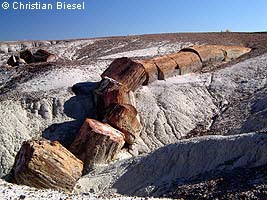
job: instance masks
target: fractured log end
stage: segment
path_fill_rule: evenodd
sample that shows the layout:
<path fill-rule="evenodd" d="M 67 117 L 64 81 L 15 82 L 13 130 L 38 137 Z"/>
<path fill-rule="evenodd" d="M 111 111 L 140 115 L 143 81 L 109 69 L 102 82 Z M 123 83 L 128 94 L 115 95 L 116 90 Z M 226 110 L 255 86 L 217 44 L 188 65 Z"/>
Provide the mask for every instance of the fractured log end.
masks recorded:
<path fill-rule="evenodd" d="M 109 113 L 106 114 L 104 121 L 108 123 L 122 132 L 125 136 L 125 140 L 128 144 L 132 144 L 134 143 L 136 138 L 140 135 L 141 129 L 141 125 L 138 119 L 138 114 L 136 108 L 131 105 L 127 105 L 117 104 L 111 108 Z"/>
<path fill-rule="evenodd" d="M 221 48 L 225 54 L 225 61 L 229 61 L 237 58 L 245 54 L 250 52 L 252 50 L 249 48 L 237 46 L 224 46 L 222 47 Z"/>
<path fill-rule="evenodd" d="M 148 84 L 153 82 L 154 81 L 158 80 L 158 69 L 154 61 L 152 60 L 144 60 L 140 61 L 136 61 L 142 64 L 145 70 L 146 75 L 146 79 L 144 83 L 142 84 L 144 85 L 148 85 Z"/>
<path fill-rule="evenodd" d="M 31 140 L 23 143 L 21 148 L 16 157 L 12 172 L 14 182 L 18 184 L 22 184 L 38 188 L 49 188 L 61 190 L 67 192 L 71 192 L 80 176 L 82 175 L 83 163 L 78 159 L 58 142 L 51 142 L 47 140 Z"/>
<path fill-rule="evenodd" d="M 113 160 L 115 156 L 119 153 L 124 144 L 124 134 L 107 124 L 98 121 L 93 119 L 85 119 L 85 121 L 70 148 L 71 152 L 84 162 L 84 168 L 83 172 L 86 173 L 96 165 L 101 164 L 107 163 Z"/>
<path fill-rule="evenodd" d="M 134 105 L 133 99 L 130 91 L 120 83 L 114 80 L 108 78 L 104 78 L 100 83 L 98 88 L 94 91 L 95 96 L 96 108 L 99 119 L 102 119 L 107 111 L 108 107 L 113 104 L 132 104 Z"/>
<path fill-rule="evenodd" d="M 134 91 L 145 82 L 146 78 L 146 76 L 144 68 L 140 63 L 134 61 L 129 58 L 123 57 L 124 58 L 119 58 L 114 60 L 110 65 L 103 73 L 101 76 L 103 78 L 107 77 L 117 81 L 118 82 L 124 85 L 130 90 Z"/>

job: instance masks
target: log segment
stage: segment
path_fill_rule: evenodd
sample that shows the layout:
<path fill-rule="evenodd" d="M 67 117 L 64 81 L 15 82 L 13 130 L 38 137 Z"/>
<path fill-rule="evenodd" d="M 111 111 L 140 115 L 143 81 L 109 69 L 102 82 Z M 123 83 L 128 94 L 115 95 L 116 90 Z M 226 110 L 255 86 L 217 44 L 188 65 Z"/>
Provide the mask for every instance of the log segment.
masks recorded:
<path fill-rule="evenodd" d="M 180 53 L 176 53 L 168 55 L 170 57 L 178 64 L 179 70 L 179 74 L 181 75 L 189 73 L 197 72 L 201 70 L 202 68 L 202 64 L 200 59 L 195 53 L 189 52 L 178 52 Z"/>
<path fill-rule="evenodd" d="M 161 56 L 153 59 L 158 69 L 158 80 L 165 80 L 167 78 L 175 75 L 175 71 L 177 68 L 178 73 L 176 74 L 179 74 L 179 67 L 175 61 L 175 60 L 168 56 Z"/>
<path fill-rule="evenodd" d="M 182 49 L 181 51 L 184 52 L 192 52 L 197 54 L 204 66 L 205 65 L 216 64 L 224 61 L 225 58 L 224 53 L 222 50 L 222 46 L 218 45 L 194 45 L 194 46 Z"/>
<path fill-rule="evenodd" d="M 61 190 L 67 192 L 71 192 L 80 176 L 82 175 L 83 163 L 78 159 L 58 142 L 51 142 L 47 140 L 31 140 L 29 141 L 25 141 L 22 146 L 16 157 L 14 165 L 12 171 L 13 181 L 18 184 L 22 184 L 38 188 L 51 188 Z"/>
<path fill-rule="evenodd" d="M 146 78 L 146 74 L 143 65 L 130 59 L 131 58 L 122 57 L 124 58 L 119 58 L 114 60 L 110 65 L 103 73 L 101 76 L 103 78 L 107 77 L 117 81 L 118 82 L 123 85 L 129 90 L 135 91 L 135 90 L 145 82 Z"/>
<path fill-rule="evenodd" d="M 104 121 L 109 124 L 121 131 L 124 135 L 125 137 L 125 141 L 129 144 L 133 144 L 135 140 L 139 135 L 141 131 L 141 125 L 138 119 L 138 114 L 136 109 L 132 105 L 126 104 L 116 104 L 116 105 L 111 108 L 110 107 L 109 113 L 106 114 Z"/>
<path fill-rule="evenodd" d="M 107 163 L 113 160 L 114 158 L 124 145 L 124 135 L 119 131 L 115 129 L 106 123 L 102 123 L 96 120 L 87 118 L 81 128 L 70 148 L 71 152 L 84 162 L 84 167 L 83 172 L 86 173 L 92 169 L 95 165 Z"/>
<path fill-rule="evenodd" d="M 136 61 L 138 62 L 143 65 L 143 66 L 145 70 L 146 75 L 146 79 L 144 83 L 142 84 L 144 85 L 148 85 L 148 84 L 153 82 L 157 80 L 159 75 L 157 66 L 153 60 L 153 59 L 149 60 L 140 60 Z"/>
<path fill-rule="evenodd" d="M 222 49 L 225 55 L 224 61 L 229 61 L 237 58 L 245 54 L 250 52 L 252 50 L 249 48 L 237 46 L 222 46 Z"/>
<path fill-rule="evenodd" d="M 40 49 L 39 50 L 38 49 L 34 55 L 33 53 L 32 61 L 35 62 L 52 62 L 56 60 L 57 58 L 58 57 L 54 54 L 50 53 L 47 51 Z"/>
<path fill-rule="evenodd" d="M 133 96 L 132 92 L 128 90 L 125 86 L 118 82 L 112 79 L 105 77 L 107 78 L 102 79 L 98 88 L 94 91 L 95 97 L 96 108 L 98 117 L 101 121 L 103 119 L 109 107 L 114 104 L 128 104 L 135 105 L 134 97 Z"/>

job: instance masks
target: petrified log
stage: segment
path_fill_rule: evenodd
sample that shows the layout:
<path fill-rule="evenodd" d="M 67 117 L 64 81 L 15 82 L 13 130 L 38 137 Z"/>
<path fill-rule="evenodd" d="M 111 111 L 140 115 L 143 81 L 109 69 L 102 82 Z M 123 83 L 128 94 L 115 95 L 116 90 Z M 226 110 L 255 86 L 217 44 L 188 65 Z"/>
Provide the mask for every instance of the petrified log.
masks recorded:
<path fill-rule="evenodd" d="M 107 124 L 88 118 L 85 121 L 75 139 L 70 148 L 71 152 L 84 162 L 84 168 L 83 172 L 86 173 L 91 169 L 97 164 L 101 164 L 110 162 L 114 157 L 120 151 L 124 144 L 124 134 Z"/>
<path fill-rule="evenodd" d="M 176 69 L 178 72 L 176 74 L 179 74 L 179 66 L 177 64 L 175 60 L 168 56 L 161 56 L 153 59 L 158 69 L 158 80 L 165 80 L 167 78 L 175 75 L 175 71 Z"/>
<path fill-rule="evenodd" d="M 33 61 L 33 56 L 32 52 L 28 49 L 26 50 L 25 50 L 21 52 L 20 53 L 20 58 L 24 59 L 27 63 L 32 63 Z"/>
<path fill-rule="evenodd" d="M 251 49 L 249 48 L 237 46 L 222 46 L 221 48 L 223 51 L 225 55 L 225 59 L 223 60 L 227 61 L 231 61 L 229 60 L 235 59 L 251 51 Z"/>
<path fill-rule="evenodd" d="M 184 52 L 192 52 L 197 54 L 203 64 L 204 65 L 215 64 L 224 61 L 225 58 L 224 53 L 222 49 L 222 46 L 218 45 L 194 45 L 194 46 L 182 49 L 181 51 Z"/>
<path fill-rule="evenodd" d="M 33 55 L 32 59 L 33 57 L 33 62 L 51 62 L 56 60 L 57 58 L 58 57 L 54 54 L 50 53 L 47 51 L 40 49 L 34 54 Z"/>
<path fill-rule="evenodd" d="M 31 140 L 29 141 L 25 141 L 22 146 L 16 157 L 14 165 L 12 170 L 13 178 L 14 182 L 18 184 L 22 184 L 38 188 L 50 188 L 62 190 L 67 192 L 71 192 L 77 181 L 80 177 L 82 175 L 83 163 L 78 159 L 58 142 L 51 142 L 47 140 Z"/>
<path fill-rule="evenodd" d="M 202 68 L 202 64 L 199 58 L 195 53 L 189 52 L 181 52 L 177 53 L 168 55 L 170 57 L 175 60 L 179 67 L 180 75 L 187 74 L 185 73 L 199 72 Z"/>
<path fill-rule="evenodd" d="M 124 57 L 123 58 L 119 58 L 114 60 L 110 65 L 103 73 L 101 76 L 103 78 L 107 77 L 117 81 L 125 86 L 130 90 L 134 91 L 145 82 L 146 78 L 146 74 L 143 65 L 130 59 L 131 58 Z"/>
<path fill-rule="evenodd" d="M 143 85 L 147 85 L 152 82 L 158 80 L 158 69 L 154 61 L 152 60 L 138 60 L 140 61 L 136 61 L 142 64 L 145 70 L 146 75 L 146 79 L 144 83 L 143 84 Z"/>
<path fill-rule="evenodd" d="M 125 86 L 118 82 L 109 78 L 104 78 L 100 83 L 99 87 L 94 91 L 95 93 L 95 98 L 97 114 L 99 119 L 103 119 L 104 116 L 107 110 L 107 108 L 113 104 L 130 104 L 134 105 L 135 103 L 133 97 L 132 92 L 128 90 Z"/>
<path fill-rule="evenodd" d="M 138 114 L 136 109 L 132 105 L 126 104 L 116 104 L 116 105 L 111 108 L 110 107 L 109 113 L 106 114 L 104 121 L 121 131 L 123 133 L 125 137 L 125 141 L 129 144 L 133 144 L 135 140 L 139 135 L 141 131 L 141 125 L 138 119 L 137 114 Z"/>
<path fill-rule="evenodd" d="M 11 66 L 18 66 L 19 64 L 18 59 L 19 61 L 19 57 L 17 56 L 12 55 L 7 61 L 7 64 Z"/>

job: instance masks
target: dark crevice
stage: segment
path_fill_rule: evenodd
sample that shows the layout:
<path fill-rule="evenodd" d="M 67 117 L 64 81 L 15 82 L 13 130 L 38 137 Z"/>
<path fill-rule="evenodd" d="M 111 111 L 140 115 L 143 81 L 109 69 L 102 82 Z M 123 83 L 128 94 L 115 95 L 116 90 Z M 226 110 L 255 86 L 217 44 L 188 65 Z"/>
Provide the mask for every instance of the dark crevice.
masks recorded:
<path fill-rule="evenodd" d="M 174 72 L 174 75 L 178 74 L 177 75 L 181 75 L 181 70 L 180 70 L 180 67 L 179 64 L 176 62 L 176 60 L 168 55 L 165 55 L 176 63 L 175 72 Z M 178 71 L 178 72 L 177 71 Z M 176 73 L 177 72 L 177 73 Z"/>
<path fill-rule="evenodd" d="M 156 67 L 157 67 L 158 75 L 158 80 L 165 80 L 164 75 L 164 74 L 161 69 L 160 69 L 156 63 L 156 62 L 153 61 Z"/>

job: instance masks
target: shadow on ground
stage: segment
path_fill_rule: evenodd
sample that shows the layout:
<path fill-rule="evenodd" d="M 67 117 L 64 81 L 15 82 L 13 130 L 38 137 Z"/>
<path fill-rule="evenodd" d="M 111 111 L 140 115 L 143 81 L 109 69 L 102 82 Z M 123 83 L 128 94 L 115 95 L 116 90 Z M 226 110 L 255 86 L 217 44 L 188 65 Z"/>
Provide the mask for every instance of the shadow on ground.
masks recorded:
<path fill-rule="evenodd" d="M 99 82 L 81 82 L 83 83 L 78 83 L 73 86 L 72 91 L 77 95 L 72 97 L 64 103 L 64 114 L 69 117 L 73 119 L 73 120 L 60 123 L 53 124 L 44 130 L 42 137 L 52 141 L 58 140 L 63 146 L 67 148 L 70 146 L 79 130 L 85 119 L 86 118 L 96 118 L 96 114 L 95 107 L 93 91 L 97 86 Z"/>

